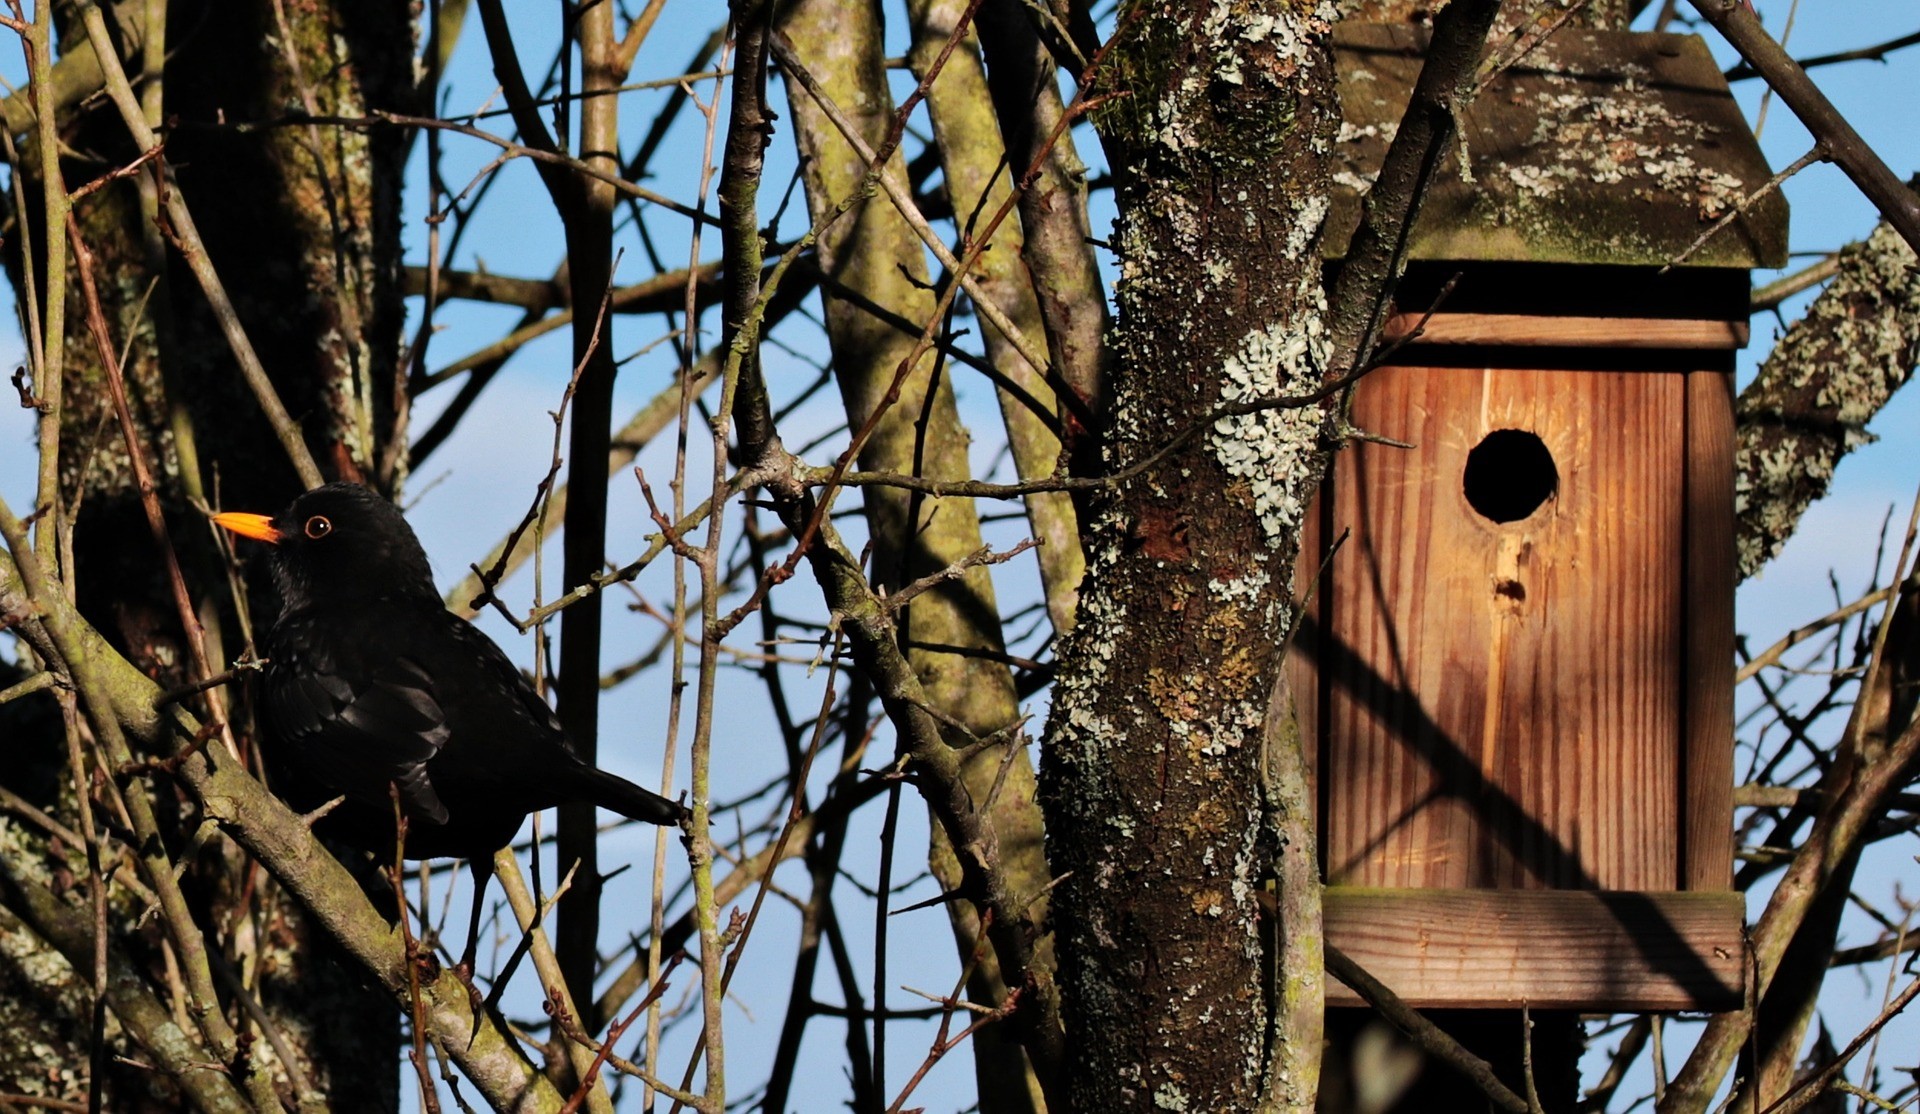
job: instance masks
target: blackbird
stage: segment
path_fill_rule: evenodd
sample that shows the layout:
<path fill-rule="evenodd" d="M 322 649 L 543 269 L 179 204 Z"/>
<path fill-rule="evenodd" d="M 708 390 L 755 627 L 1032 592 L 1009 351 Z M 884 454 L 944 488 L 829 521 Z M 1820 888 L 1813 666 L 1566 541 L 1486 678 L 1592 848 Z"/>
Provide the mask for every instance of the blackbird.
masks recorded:
<path fill-rule="evenodd" d="M 377 855 L 392 856 L 397 838 L 395 795 L 406 818 L 406 858 L 464 857 L 475 875 L 474 904 L 462 969 L 472 972 L 482 897 L 492 872 L 492 854 L 509 843 L 531 811 L 584 801 L 640 821 L 675 825 L 688 815 L 685 807 L 580 760 L 556 716 L 494 642 L 469 623 L 446 610 L 434 586 L 425 552 L 397 506 L 359 484 L 334 483 L 309 491 L 276 516 L 223 512 L 212 519 L 227 531 L 268 543 L 280 610 L 265 637 L 263 720 L 269 764 L 290 804 L 305 810 L 344 797 L 322 823 L 342 842 Z"/>

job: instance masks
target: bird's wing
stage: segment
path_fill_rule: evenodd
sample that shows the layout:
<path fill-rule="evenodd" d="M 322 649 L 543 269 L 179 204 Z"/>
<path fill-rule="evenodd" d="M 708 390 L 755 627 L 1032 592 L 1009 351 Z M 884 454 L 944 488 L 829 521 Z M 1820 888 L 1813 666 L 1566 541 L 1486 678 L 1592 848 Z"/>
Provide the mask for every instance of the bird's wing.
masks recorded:
<path fill-rule="evenodd" d="M 557 715 L 500 648 L 483 631 L 449 612 L 440 619 L 450 637 L 443 645 L 465 662 L 479 665 L 472 701 L 461 701 L 453 712 L 462 741 L 435 766 L 440 774 L 459 778 L 464 785 L 512 783 L 514 801 L 528 810 L 568 802 L 590 802 L 633 819 L 660 824 L 677 824 L 686 813 L 678 804 L 586 763 L 575 751 Z M 471 717 L 484 709 L 485 724 L 475 723 Z"/>
<path fill-rule="evenodd" d="M 427 776 L 426 763 L 437 754 L 449 735 L 446 713 L 435 693 L 432 676 L 417 662 L 405 656 L 388 657 L 375 668 L 342 669 L 329 655 L 309 653 L 307 662 L 276 663 L 291 667 L 274 670 L 267 688 L 267 709 L 274 731 L 300 767 L 335 791 L 373 805 L 388 799 L 388 784 L 397 784 L 411 815 L 444 824 L 449 815 Z"/>
<path fill-rule="evenodd" d="M 475 695 L 488 702 L 489 710 L 509 720 L 516 720 L 522 730 L 514 733 L 525 752 L 521 757 L 540 762 L 575 753 L 556 713 L 540 696 L 502 649 L 482 630 L 451 612 L 444 612 L 441 620 L 453 651 L 480 666 L 480 675 L 486 679 L 484 691 Z"/>

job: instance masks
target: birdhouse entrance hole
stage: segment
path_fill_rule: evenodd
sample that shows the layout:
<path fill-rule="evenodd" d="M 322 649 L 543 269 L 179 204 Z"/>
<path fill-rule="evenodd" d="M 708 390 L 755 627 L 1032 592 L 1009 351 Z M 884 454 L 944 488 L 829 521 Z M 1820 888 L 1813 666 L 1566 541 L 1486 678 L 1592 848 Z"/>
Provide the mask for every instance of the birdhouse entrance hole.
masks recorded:
<path fill-rule="evenodd" d="M 1518 429 L 1502 429 L 1491 432 L 1467 455 L 1463 483 L 1465 498 L 1478 514 L 1496 523 L 1516 522 L 1527 518 L 1557 492 L 1558 472 L 1550 451 L 1536 434 Z"/>
<path fill-rule="evenodd" d="M 1668 266 L 1699 237 L 1699 198 L 1663 185 L 1655 158 L 1605 174 L 1574 171 L 1622 162 L 1593 118 L 1658 120 L 1635 140 L 1680 151 L 1749 191 L 1772 176 L 1705 42 L 1693 35 L 1589 31 L 1553 36 L 1500 76 L 1457 120 L 1474 174 L 1440 171 L 1406 242 L 1407 271 L 1384 331 L 1400 346 L 1352 392 L 1352 424 L 1413 449 L 1358 444 L 1337 455 L 1303 527 L 1294 593 L 1305 603 L 1290 648 L 1290 683 L 1315 790 L 1326 938 L 1410 1005 L 1445 1009 L 1734 1010 L 1746 1000 L 1743 896 L 1733 889 L 1734 426 L 1732 369 L 1748 336 L 1752 270 L 1786 262 L 1786 202 L 1768 193 L 1677 267 Z M 1421 74 L 1427 32 L 1409 25 L 1343 22 L 1334 29 L 1341 109 L 1341 184 L 1375 178 Z M 1342 184 L 1332 194 L 1321 247 L 1330 269 L 1348 266 L 1349 236 L 1361 226 L 1365 191 Z M 1364 998 L 1330 978 L 1329 1007 L 1359 1007 Z"/>

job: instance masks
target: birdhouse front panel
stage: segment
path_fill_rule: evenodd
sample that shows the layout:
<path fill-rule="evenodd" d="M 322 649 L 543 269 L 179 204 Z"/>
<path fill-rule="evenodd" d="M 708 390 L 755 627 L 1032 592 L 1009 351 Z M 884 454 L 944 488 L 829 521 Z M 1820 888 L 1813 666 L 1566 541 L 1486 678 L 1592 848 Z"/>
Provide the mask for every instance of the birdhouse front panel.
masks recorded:
<path fill-rule="evenodd" d="M 1305 538 L 1292 682 L 1315 781 L 1328 939 L 1415 1005 L 1617 1009 L 1725 1009 L 1740 1003 L 1743 901 L 1731 888 L 1732 414 L 1726 350 L 1673 350 L 1630 338 L 1612 353 L 1579 346 L 1586 322 L 1535 316 L 1514 324 L 1522 345 L 1422 343 L 1357 385 L 1350 417 L 1360 436 L 1336 457 Z M 1358 1002 L 1346 986 L 1329 985 L 1329 1003 Z"/>
<path fill-rule="evenodd" d="M 1323 859 L 1332 884 L 1403 888 L 1674 890 L 1680 886 L 1677 816 L 1685 710 L 1682 685 L 1685 530 L 1686 376 L 1667 372 L 1385 367 L 1361 382 L 1352 419 L 1365 432 L 1412 446 L 1362 442 L 1340 454 L 1323 498 L 1327 537 L 1347 536 L 1332 556 L 1322 589 L 1327 623 L 1318 641 L 1324 699 L 1323 768 L 1340 799 L 1325 811 Z"/>
<path fill-rule="evenodd" d="M 1356 384 L 1350 415 L 1358 434 L 1338 453 L 1302 540 L 1290 684 L 1316 787 L 1327 941 L 1414 1006 L 1602 1010 L 1734 1009 L 1742 1003 L 1744 903 L 1732 886 L 1733 352 L 1746 343 L 1751 268 L 1786 263 L 1786 206 L 1711 53 L 1697 36 L 1564 29 L 1491 67 L 1434 174 L 1404 246 L 1408 268 L 1387 323 L 1384 363 Z M 1337 270 L 1424 62 L 1426 28 L 1347 22 L 1334 31 L 1343 121 L 1323 252 Z M 1354 990 L 1331 980 L 1330 1004 L 1360 1004 Z"/>

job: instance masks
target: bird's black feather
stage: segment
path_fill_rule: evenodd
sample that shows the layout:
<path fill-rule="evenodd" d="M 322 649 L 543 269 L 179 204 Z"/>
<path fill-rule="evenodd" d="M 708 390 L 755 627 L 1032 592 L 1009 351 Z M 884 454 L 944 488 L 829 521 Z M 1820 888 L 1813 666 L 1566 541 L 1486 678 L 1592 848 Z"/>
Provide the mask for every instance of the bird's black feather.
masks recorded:
<path fill-rule="evenodd" d="M 264 707 L 268 758 L 280 791 L 301 809 L 345 797 L 327 822 L 339 837 L 376 854 L 392 854 L 396 836 L 392 793 L 397 789 L 409 824 L 405 853 L 410 858 L 459 856 L 481 861 L 509 842 L 529 812 L 570 802 L 590 802 L 645 822 L 676 823 L 686 815 L 683 806 L 584 763 L 570 745 L 556 716 L 498 647 L 475 627 L 445 610 L 433 588 L 424 552 L 395 506 L 358 485 L 334 484 L 306 493 L 273 520 L 272 571 L 282 606 L 265 639 Z"/>

